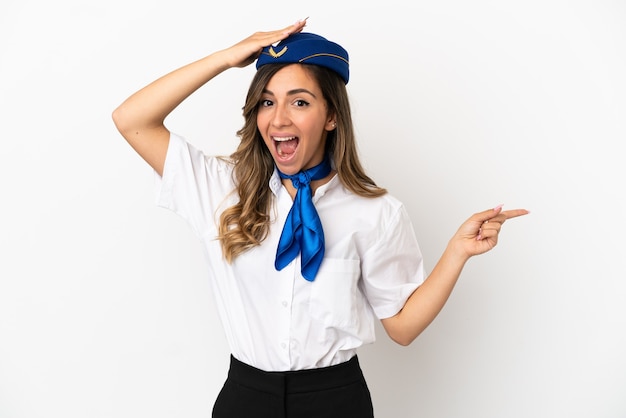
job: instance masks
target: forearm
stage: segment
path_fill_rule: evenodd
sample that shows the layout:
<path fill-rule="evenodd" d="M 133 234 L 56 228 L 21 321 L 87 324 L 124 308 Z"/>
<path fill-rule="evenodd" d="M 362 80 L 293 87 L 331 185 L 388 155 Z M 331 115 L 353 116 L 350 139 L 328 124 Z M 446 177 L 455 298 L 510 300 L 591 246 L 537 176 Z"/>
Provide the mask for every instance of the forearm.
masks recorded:
<path fill-rule="evenodd" d="M 166 117 L 183 101 L 199 88 L 217 75 L 230 67 L 223 51 L 219 51 L 171 72 L 151 83 L 126 99 L 113 113 L 113 118 L 117 128 L 125 136 L 131 132 L 135 135 L 143 130 L 149 130 L 161 127 Z"/>
<path fill-rule="evenodd" d="M 400 345 L 408 345 L 435 319 L 447 301 L 469 257 L 451 241 L 432 271 L 425 281 L 411 295 L 400 312 L 393 317 L 382 320 L 383 326 L 391 338 Z"/>

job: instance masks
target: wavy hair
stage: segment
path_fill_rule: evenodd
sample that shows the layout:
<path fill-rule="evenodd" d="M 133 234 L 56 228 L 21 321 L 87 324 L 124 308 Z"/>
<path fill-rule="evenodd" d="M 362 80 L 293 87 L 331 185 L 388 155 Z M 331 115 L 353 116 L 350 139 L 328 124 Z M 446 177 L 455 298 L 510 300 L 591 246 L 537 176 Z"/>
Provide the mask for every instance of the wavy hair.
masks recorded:
<path fill-rule="evenodd" d="M 251 82 L 243 109 L 244 125 L 237 133 L 241 143 L 229 159 L 234 165 L 234 180 L 240 201 L 226 210 L 220 215 L 219 238 L 225 259 L 230 263 L 240 254 L 261 243 L 267 236 L 271 222 L 270 213 L 273 201 L 269 180 L 274 170 L 274 161 L 258 130 L 256 121 L 263 90 L 275 73 L 288 64 L 268 64 L 259 68 Z M 386 194 L 386 189 L 377 186 L 365 172 L 360 162 L 356 143 L 348 94 L 344 82 L 334 71 L 316 65 L 298 64 L 303 66 L 318 83 L 327 104 L 328 113 L 335 115 L 337 126 L 333 131 L 328 132 L 326 143 L 326 151 L 330 156 L 340 181 L 347 189 L 360 196 L 373 198 Z"/>

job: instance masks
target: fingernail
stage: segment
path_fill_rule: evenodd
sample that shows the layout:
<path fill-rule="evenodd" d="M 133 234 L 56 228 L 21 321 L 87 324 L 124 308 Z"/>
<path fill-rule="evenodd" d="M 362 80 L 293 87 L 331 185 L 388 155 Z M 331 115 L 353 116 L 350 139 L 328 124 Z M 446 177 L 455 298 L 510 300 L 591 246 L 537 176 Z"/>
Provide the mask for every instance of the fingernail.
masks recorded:
<path fill-rule="evenodd" d="M 493 208 L 494 211 L 496 211 L 500 210 L 503 206 L 503 204 L 501 204 Z"/>

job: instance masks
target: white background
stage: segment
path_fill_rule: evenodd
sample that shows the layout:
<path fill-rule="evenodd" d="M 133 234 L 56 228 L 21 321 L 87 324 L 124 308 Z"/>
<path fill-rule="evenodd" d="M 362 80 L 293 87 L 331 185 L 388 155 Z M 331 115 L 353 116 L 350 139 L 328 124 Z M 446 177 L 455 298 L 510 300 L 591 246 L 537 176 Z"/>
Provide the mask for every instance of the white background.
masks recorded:
<path fill-rule="evenodd" d="M 626 117 L 626 6 L 623 1 L 424 1 L 344 2 L 141 0 L 80 1 L 2 0 L 0 20 L 0 418 L 207 417 L 225 376 L 229 354 L 208 288 L 200 246 L 182 219 L 153 205 L 152 172 L 117 133 L 109 115 L 131 93 L 166 72 L 236 42 L 255 31 L 277 29 L 310 15 L 308 29 L 341 43 L 350 52 L 352 73 L 349 87 L 362 158 L 371 176 L 407 204 L 429 271 L 459 224 L 474 212 L 498 205 L 529 208 L 532 214 L 507 223 L 495 251 L 471 260 L 446 307 L 432 325 L 408 348 L 392 344 L 379 326 L 379 341 L 359 351 L 379 417 L 476 418 L 621 418 L 626 417 L 626 299 L 624 198 Z M 243 124 L 240 110 L 254 68 L 227 71 L 180 106 L 168 120 L 168 126 L 210 153 L 228 154 L 236 147 L 235 131 Z"/>

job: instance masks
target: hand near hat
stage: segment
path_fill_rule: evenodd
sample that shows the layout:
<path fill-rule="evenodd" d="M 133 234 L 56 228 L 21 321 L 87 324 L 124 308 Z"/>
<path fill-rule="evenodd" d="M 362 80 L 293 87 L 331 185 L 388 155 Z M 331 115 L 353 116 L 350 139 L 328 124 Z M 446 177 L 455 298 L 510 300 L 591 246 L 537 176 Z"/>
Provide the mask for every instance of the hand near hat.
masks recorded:
<path fill-rule="evenodd" d="M 162 175 L 170 134 L 164 123 L 165 118 L 181 103 L 194 92 L 219 74 L 232 67 L 245 67 L 257 59 L 263 48 L 302 31 L 306 24 L 306 18 L 282 29 L 266 32 L 258 32 L 228 48 L 218 51 L 177 69 L 159 78 L 127 98 L 113 113 L 113 119 L 119 131 L 139 154 L 158 173 Z"/>
<path fill-rule="evenodd" d="M 222 51 L 225 55 L 229 67 L 243 67 L 247 66 L 256 60 L 259 56 L 263 48 L 280 41 L 295 33 L 301 32 L 306 25 L 306 18 L 298 21 L 291 25 L 283 29 L 266 32 L 257 32 L 247 38 L 228 48 Z"/>

